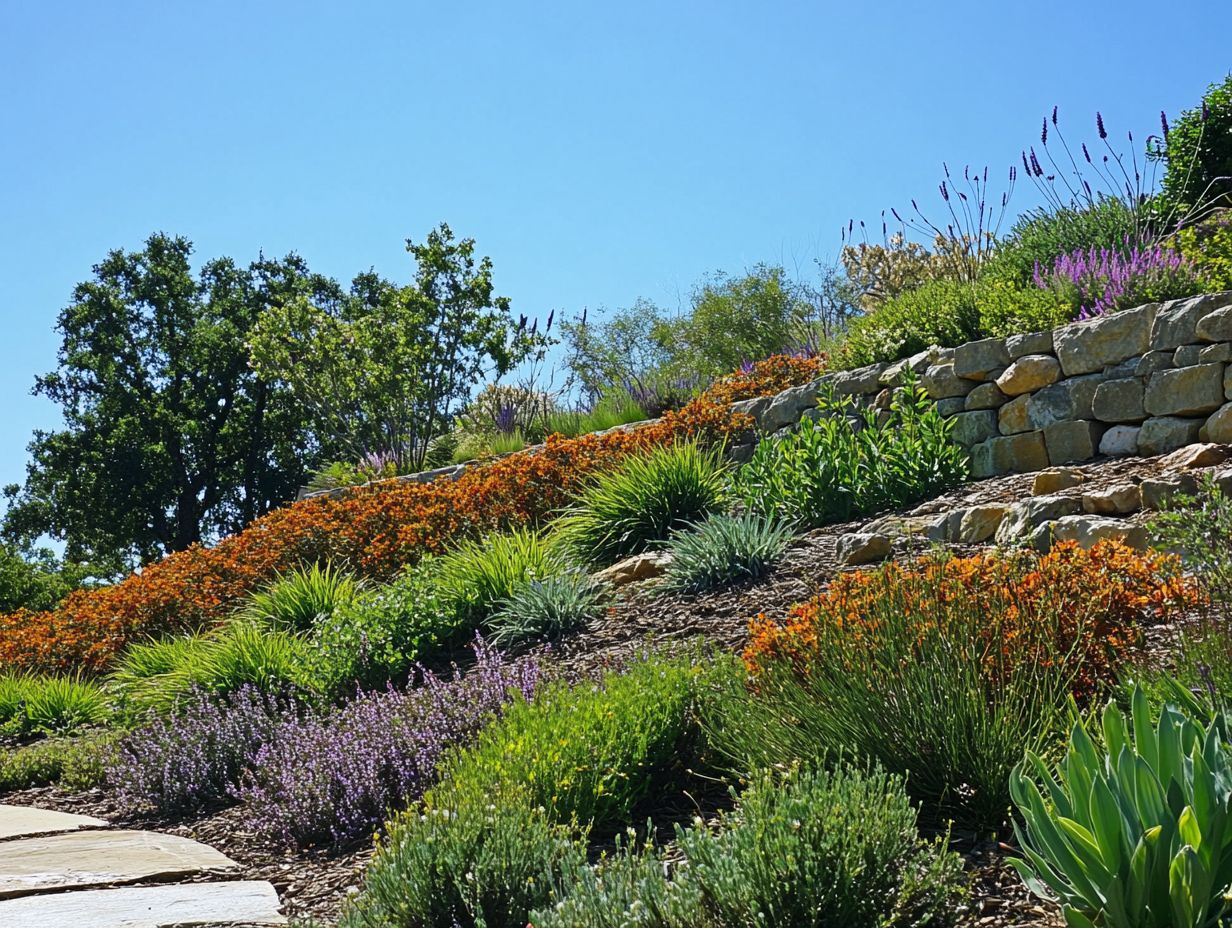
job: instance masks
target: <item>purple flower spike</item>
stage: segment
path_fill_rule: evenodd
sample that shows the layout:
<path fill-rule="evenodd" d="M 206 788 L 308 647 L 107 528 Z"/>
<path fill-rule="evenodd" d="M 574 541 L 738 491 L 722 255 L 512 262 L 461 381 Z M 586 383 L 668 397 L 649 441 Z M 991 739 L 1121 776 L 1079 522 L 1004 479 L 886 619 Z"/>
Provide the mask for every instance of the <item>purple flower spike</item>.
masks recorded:
<path fill-rule="evenodd" d="M 1046 119 L 1042 123 L 1041 140 L 1042 144 L 1045 145 L 1047 144 L 1047 138 L 1048 132 L 1047 127 L 1048 123 Z"/>
<path fill-rule="evenodd" d="M 1092 160 L 1086 145 L 1085 143 L 1082 143 L 1082 149 L 1085 159 L 1088 163 L 1092 163 Z"/>
<path fill-rule="evenodd" d="M 1055 104 L 1052 111 L 1052 122 L 1055 128 L 1057 124 L 1058 118 L 1058 108 Z"/>
<path fill-rule="evenodd" d="M 1169 124 L 1165 112 L 1161 110 L 1160 115 L 1162 131 L 1164 139 L 1167 140 L 1169 133 Z"/>
<path fill-rule="evenodd" d="M 1105 140 L 1107 137 L 1107 133 L 1104 126 L 1101 113 L 1097 111 L 1096 120 L 1098 132 L 1101 140 Z"/>

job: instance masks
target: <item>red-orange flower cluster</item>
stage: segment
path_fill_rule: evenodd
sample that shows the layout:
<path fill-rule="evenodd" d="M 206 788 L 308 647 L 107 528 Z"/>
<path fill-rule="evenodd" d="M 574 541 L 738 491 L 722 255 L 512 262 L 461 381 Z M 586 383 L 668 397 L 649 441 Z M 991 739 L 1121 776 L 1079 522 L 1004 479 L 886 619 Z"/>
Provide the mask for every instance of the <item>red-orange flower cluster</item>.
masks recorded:
<path fill-rule="evenodd" d="M 772 665 L 784 662 L 805 676 L 817 660 L 859 660 L 859 651 L 885 647 L 887 624 L 903 619 L 917 643 L 936 633 L 971 643 L 988 671 L 995 675 L 1010 674 L 1024 662 L 1082 657 L 1074 688 L 1082 691 L 1112 676 L 1117 666 L 1141 641 L 1144 620 L 1196 604 L 1200 595 L 1196 584 L 1181 573 L 1177 559 L 1167 554 L 1139 552 L 1115 541 L 1102 541 L 1086 551 L 1073 542 L 1057 543 L 1049 553 L 983 554 L 967 558 L 927 559 L 908 565 L 891 564 L 880 570 L 841 573 L 821 596 L 794 607 L 783 623 L 760 615 L 751 624 L 751 640 L 744 653 L 745 664 L 754 677 Z"/>
<path fill-rule="evenodd" d="M 567 439 L 553 435 L 542 449 L 515 454 L 468 470 L 456 480 L 439 480 L 428 484 L 394 481 L 356 489 L 339 498 L 316 497 L 276 510 L 210 548 L 197 546 L 170 556 L 110 587 L 72 593 L 52 612 L 20 611 L 0 617 L 0 666 L 17 669 L 101 671 L 129 641 L 142 636 L 206 626 L 219 620 L 250 592 L 297 565 L 327 559 L 347 564 L 364 576 L 383 580 L 430 552 L 439 552 L 460 539 L 543 522 L 564 505 L 583 479 L 634 452 L 685 437 L 712 443 L 752 428 L 750 417 L 730 411 L 729 402 L 786 389 L 817 377 L 821 362 L 772 358 L 723 381 L 685 407 L 641 428 Z"/>

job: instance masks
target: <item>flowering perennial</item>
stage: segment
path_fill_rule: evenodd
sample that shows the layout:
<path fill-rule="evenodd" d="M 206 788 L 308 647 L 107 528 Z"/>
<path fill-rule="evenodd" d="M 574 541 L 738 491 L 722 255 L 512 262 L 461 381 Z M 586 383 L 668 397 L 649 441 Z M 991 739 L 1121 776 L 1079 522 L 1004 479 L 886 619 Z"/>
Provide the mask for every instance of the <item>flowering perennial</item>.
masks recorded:
<path fill-rule="evenodd" d="M 1203 289 L 1201 275 L 1192 261 L 1173 249 L 1160 244 L 1149 246 L 1130 245 L 1127 240 L 1124 248 L 1079 249 L 1058 258 L 1047 272 L 1036 262 L 1033 281 L 1038 288 L 1076 291 L 1076 300 L 1079 305 L 1078 319 L 1085 319 L 1154 301 L 1188 296 Z"/>

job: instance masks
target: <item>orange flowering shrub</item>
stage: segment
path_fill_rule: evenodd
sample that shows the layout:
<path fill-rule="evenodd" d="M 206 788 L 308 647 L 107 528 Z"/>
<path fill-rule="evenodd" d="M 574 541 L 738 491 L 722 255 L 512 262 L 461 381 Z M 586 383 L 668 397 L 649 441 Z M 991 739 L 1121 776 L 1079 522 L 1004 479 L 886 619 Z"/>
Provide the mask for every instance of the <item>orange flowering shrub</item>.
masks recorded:
<path fill-rule="evenodd" d="M 773 665 L 787 665 L 806 678 L 821 661 L 842 661 L 856 667 L 870 652 L 887 648 L 890 637 L 901 642 L 901 623 L 906 622 L 917 649 L 925 640 L 952 640 L 957 648 L 976 649 L 978 662 L 994 680 L 1005 680 L 1033 667 L 1071 661 L 1075 669 L 1073 688 L 1079 694 L 1112 677 L 1119 663 L 1141 643 L 1143 622 L 1198 603 L 1197 584 L 1181 574 L 1179 560 L 1168 554 L 1139 552 L 1115 541 L 1101 541 L 1086 551 L 1073 542 L 1058 543 L 1049 553 L 982 554 L 966 558 L 925 558 L 912 565 L 891 564 L 879 570 L 841 573 L 823 594 L 793 608 L 784 623 L 760 616 L 751 623 L 751 638 L 743 657 L 754 679 Z"/>
<path fill-rule="evenodd" d="M 20 611 L 0 617 L 0 667 L 100 671 L 135 637 L 204 626 L 221 619 L 244 596 L 295 565 L 329 558 L 375 580 L 389 579 L 400 568 L 461 540 L 496 531 L 542 523 L 567 502 L 583 479 L 637 451 L 686 437 L 714 443 L 753 427 L 750 417 L 730 411 L 728 398 L 777 391 L 815 378 L 816 364 L 771 360 L 728 380 L 676 412 L 636 429 L 567 439 L 553 435 L 542 449 L 520 453 L 468 469 L 457 479 L 429 483 L 393 482 L 358 488 L 337 499 L 317 496 L 274 511 L 210 548 L 198 546 L 174 554 L 106 588 L 73 592 L 52 612 Z"/>
<path fill-rule="evenodd" d="M 824 356 L 803 357 L 777 355 L 755 363 L 747 370 L 733 374 L 718 381 L 703 394 L 713 402 L 725 405 L 762 396 L 771 395 L 816 379 L 824 372 L 826 361 Z"/>

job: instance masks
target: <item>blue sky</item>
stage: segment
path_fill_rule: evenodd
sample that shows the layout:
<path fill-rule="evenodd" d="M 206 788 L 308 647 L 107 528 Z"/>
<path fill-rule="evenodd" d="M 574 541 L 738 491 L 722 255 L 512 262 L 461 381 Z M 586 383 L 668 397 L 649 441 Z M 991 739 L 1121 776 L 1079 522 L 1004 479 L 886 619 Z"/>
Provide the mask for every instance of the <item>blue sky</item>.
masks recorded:
<path fill-rule="evenodd" d="M 402 244 L 444 219 L 493 258 L 498 290 L 529 316 L 628 305 L 641 295 L 674 308 L 701 275 L 770 260 L 807 272 L 814 258 L 837 255 L 839 227 L 851 217 L 872 221 L 889 205 L 935 204 L 942 163 L 989 165 L 997 178 L 1038 135 L 1040 119 L 1056 103 L 1071 137 L 1089 137 L 1096 109 L 1114 131 L 1155 132 L 1161 108 L 1174 115 L 1231 68 L 1232 5 L 1223 0 L 1197 2 L 839 3 L 308 3 L 103 3 L 2 0 L 0 18 L 0 484 L 22 478 L 31 429 L 56 426 L 55 408 L 28 395 L 35 375 L 55 367 L 55 316 L 109 248 L 135 248 L 156 229 L 194 240 L 198 258 L 300 252 L 314 269 L 345 279 L 370 266 L 398 280 L 410 272 Z M 1032 205 L 1023 184 L 1013 206 Z"/>

